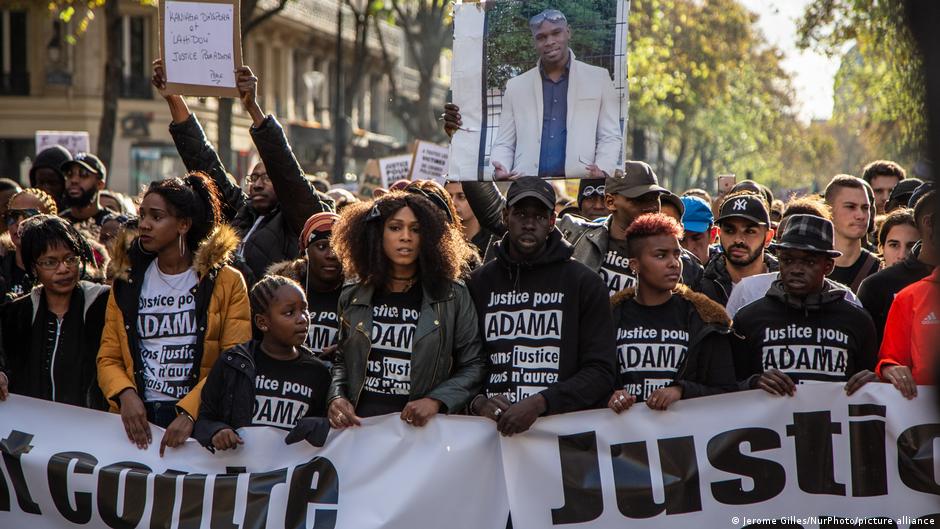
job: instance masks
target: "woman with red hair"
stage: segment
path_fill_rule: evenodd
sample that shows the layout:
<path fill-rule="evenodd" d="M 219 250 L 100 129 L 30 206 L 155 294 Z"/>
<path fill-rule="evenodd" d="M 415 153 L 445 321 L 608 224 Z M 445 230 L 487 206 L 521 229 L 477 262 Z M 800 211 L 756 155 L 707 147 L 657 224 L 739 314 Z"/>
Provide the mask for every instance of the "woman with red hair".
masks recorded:
<path fill-rule="evenodd" d="M 626 233 L 629 249 L 629 267 L 637 278 L 637 286 L 622 290 L 611 298 L 616 334 L 621 389 L 614 392 L 607 405 L 618 414 L 637 402 L 645 401 L 651 409 L 664 410 L 676 400 L 732 391 L 737 387 L 729 339 L 731 321 L 723 307 L 702 294 L 694 292 L 679 283 L 682 272 L 681 226 L 671 217 L 659 213 L 643 215 L 633 222 Z"/>

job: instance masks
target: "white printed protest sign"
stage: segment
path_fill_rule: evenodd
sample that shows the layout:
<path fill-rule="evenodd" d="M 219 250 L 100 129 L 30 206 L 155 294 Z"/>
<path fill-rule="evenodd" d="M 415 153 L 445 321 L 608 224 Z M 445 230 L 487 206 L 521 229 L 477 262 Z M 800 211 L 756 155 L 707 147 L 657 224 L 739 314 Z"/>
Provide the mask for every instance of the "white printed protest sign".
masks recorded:
<path fill-rule="evenodd" d="M 167 80 L 165 93 L 200 96 L 238 96 L 234 70 L 242 64 L 238 0 L 213 0 L 185 1 L 167 0 L 162 3 L 160 12 L 161 28 L 160 44 Z"/>
<path fill-rule="evenodd" d="M 36 154 L 49 147 L 56 145 L 60 145 L 68 150 L 73 156 L 81 152 L 89 152 L 90 146 L 89 133 L 86 131 L 46 131 L 40 130 L 35 132 Z"/>
<path fill-rule="evenodd" d="M 409 179 L 414 180 L 433 180 L 443 185 L 446 173 L 447 175 L 449 147 L 445 146 L 441 146 L 427 141 L 417 140 L 416 147 L 411 168 Z"/>
<path fill-rule="evenodd" d="M 387 189 L 391 184 L 398 180 L 408 178 L 412 161 L 412 154 L 401 155 L 383 158 L 378 160 L 382 186 Z"/>

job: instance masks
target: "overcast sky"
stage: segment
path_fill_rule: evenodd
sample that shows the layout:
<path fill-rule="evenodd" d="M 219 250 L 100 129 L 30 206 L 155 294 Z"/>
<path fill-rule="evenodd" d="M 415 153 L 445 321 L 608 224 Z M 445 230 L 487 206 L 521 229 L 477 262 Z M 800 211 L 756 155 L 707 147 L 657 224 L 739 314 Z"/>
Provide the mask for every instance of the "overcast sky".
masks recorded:
<path fill-rule="evenodd" d="M 801 118 L 806 121 L 815 118 L 831 118 L 833 103 L 833 80 L 839 66 L 839 58 L 828 58 L 811 50 L 801 51 L 796 48 L 796 22 L 805 8 L 812 0 L 741 0 L 742 4 L 759 15 L 758 25 L 769 42 L 775 45 L 785 53 L 784 68 L 792 74 Z"/>

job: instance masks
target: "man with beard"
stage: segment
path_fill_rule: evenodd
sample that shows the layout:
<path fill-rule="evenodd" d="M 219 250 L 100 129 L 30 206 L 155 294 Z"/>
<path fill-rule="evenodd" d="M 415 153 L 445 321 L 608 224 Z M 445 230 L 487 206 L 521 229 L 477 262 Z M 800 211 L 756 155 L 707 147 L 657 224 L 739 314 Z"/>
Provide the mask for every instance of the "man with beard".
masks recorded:
<path fill-rule="evenodd" d="M 112 212 L 99 204 L 99 192 L 105 188 L 107 172 L 105 167 L 98 157 L 90 153 L 78 153 L 74 158 L 63 163 L 60 170 L 65 176 L 66 187 L 63 199 L 68 209 L 59 215 L 73 224 L 83 224 L 92 223 L 99 227 L 107 216 Z"/>
<path fill-rule="evenodd" d="M 743 338 L 733 342 L 736 374 L 746 390 L 759 388 L 776 395 L 794 395 L 797 384 L 806 381 L 846 382 L 845 392 L 850 395 L 865 383 L 877 379 L 872 370 L 875 366 L 877 345 L 874 324 L 865 310 L 846 301 L 845 291 L 826 282 L 826 276 L 834 269 L 834 259 L 841 254 L 833 248 L 833 229 L 831 221 L 810 215 L 793 215 L 787 222 L 779 243 L 780 279 L 775 281 L 764 297 L 742 308 L 734 319 L 733 328 L 736 335 Z"/>
<path fill-rule="evenodd" d="M 726 305 L 734 287 L 743 278 L 777 270 L 777 260 L 765 250 L 773 239 L 774 231 L 770 227 L 769 209 L 763 196 L 746 190 L 728 195 L 721 204 L 717 221 L 719 228 L 719 242 L 723 252 L 710 259 L 705 269 L 700 291 L 721 305 Z"/>

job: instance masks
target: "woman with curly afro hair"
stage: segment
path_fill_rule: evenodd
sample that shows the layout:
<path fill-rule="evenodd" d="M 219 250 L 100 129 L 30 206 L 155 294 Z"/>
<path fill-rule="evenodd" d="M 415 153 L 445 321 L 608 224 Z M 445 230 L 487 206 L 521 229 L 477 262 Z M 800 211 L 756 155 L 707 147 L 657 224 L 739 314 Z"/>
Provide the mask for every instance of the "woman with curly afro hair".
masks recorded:
<path fill-rule="evenodd" d="M 345 287 L 339 301 L 340 331 L 329 396 L 329 419 L 334 428 L 357 426 L 361 417 L 398 413 L 403 421 L 421 427 L 438 412 L 450 413 L 460 411 L 480 388 L 485 373 L 476 314 L 467 288 L 459 279 L 465 261 L 463 241 L 442 209 L 420 193 L 392 192 L 373 201 L 349 205 L 333 229 L 332 243 L 347 277 L 358 279 Z"/>

